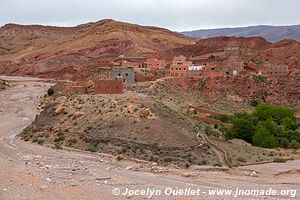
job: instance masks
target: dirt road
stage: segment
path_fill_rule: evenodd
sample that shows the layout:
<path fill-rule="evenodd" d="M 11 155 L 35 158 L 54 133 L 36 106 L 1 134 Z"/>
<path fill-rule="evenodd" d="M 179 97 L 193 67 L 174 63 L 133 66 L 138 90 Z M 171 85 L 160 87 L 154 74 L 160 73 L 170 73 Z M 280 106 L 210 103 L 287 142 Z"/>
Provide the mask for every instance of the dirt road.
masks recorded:
<path fill-rule="evenodd" d="M 286 189 L 297 189 L 300 193 L 300 161 L 293 161 L 285 163 L 269 164 L 228 169 L 224 168 L 217 169 L 213 168 L 192 166 L 189 170 L 177 169 L 173 167 L 164 168 L 148 163 L 138 163 L 126 160 L 116 161 L 114 157 L 88 153 L 63 150 L 58 150 L 20 141 L 16 135 L 33 120 L 38 112 L 37 108 L 41 97 L 45 94 L 51 83 L 36 82 L 30 79 L 19 78 L 14 86 L 0 92 L 0 199 L 11 200 L 59 199 L 70 200 L 84 199 L 91 200 L 97 199 L 101 200 L 118 199 L 150 199 L 148 195 L 113 195 L 112 192 L 124 192 L 126 188 L 139 190 L 148 188 L 163 192 L 160 196 L 158 191 L 151 199 L 234 199 L 233 194 L 220 196 L 209 195 L 209 190 L 218 189 L 231 189 L 236 190 L 236 188 L 247 190 L 254 189 L 272 189 L 280 191 Z M 170 195 L 164 194 L 165 188 L 182 189 L 188 188 L 201 190 L 201 194 L 195 195 L 184 193 L 187 195 Z M 272 196 L 239 196 L 235 199 L 300 199 L 300 195 L 296 194 L 296 198 L 290 198 L 291 195 L 283 196 L 278 195 Z"/>

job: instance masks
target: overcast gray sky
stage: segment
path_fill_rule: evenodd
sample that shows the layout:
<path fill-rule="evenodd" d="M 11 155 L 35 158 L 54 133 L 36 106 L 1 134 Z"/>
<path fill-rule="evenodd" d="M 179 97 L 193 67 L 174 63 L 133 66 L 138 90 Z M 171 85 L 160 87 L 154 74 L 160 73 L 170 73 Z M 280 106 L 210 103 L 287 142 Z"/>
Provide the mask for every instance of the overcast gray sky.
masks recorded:
<path fill-rule="evenodd" d="M 145 25 L 150 25 L 164 27 L 173 30 L 178 31 L 211 28 L 245 26 L 262 24 L 273 25 L 287 25 L 300 24 L 300 16 L 299 12 L 300 4 L 300 0 L 0 0 L 0 26 L 8 23 L 31 24 L 38 24 L 64 26 L 71 26 L 79 24 L 107 18 Z"/>

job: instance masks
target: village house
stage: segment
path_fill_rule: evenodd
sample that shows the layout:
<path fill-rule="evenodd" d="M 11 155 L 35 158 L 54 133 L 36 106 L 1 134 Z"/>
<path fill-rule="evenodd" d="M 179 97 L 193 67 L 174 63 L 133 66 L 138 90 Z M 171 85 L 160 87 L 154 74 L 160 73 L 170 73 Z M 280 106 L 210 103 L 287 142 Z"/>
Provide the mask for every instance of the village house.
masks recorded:
<path fill-rule="evenodd" d="M 141 67 L 141 63 L 137 62 L 130 61 L 124 60 L 121 62 L 121 66 L 126 67 L 134 67 L 132 68 L 136 69 Z"/>
<path fill-rule="evenodd" d="M 124 93 L 124 84 L 122 80 L 98 80 L 96 81 L 95 82 L 95 94 L 120 94 Z"/>
<path fill-rule="evenodd" d="M 129 67 L 133 67 L 134 69 L 143 68 L 145 66 L 146 60 L 144 57 L 125 57 L 124 55 L 120 55 L 122 56 L 118 56 L 120 57 L 114 61 L 117 63 L 119 63 L 118 66 Z M 117 66 L 116 64 L 115 66 Z"/>
<path fill-rule="evenodd" d="M 134 84 L 135 82 L 135 72 L 133 68 L 134 67 L 125 67 L 121 66 L 119 67 L 113 67 L 112 70 L 113 78 L 115 79 L 119 79 L 124 80 L 122 81 L 126 84 Z"/>
<path fill-rule="evenodd" d="M 269 75 L 271 76 L 286 75 L 289 73 L 289 69 L 288 65 L 270 65 L 269 68 Z"/>
<path fill-rule="evenodd" d="M 151 59 L 147 59 L 147 68 L 154 70 L 160 70 L 165 69 L 166 65 L 166 64 L 165 60 L 160 60 L 156 58 L 149 58 Z"/>
<path fill-rule="evenodd" d="M 232 75 L 236 75 L 240 73 L 240 72 L 244 70 L 244 62 L 239 62 L 234 59 L 229 59 L 228 62 L 227 67 L 228 65 L 229 74 Z"/>
<path fill-rule="evenodd" d="M 204 68 L 203 66 L 202 74 L 203 76 L 212 77 L 220 77 L 224 76 L 229 75 L 229 71 L 228 67 L 222 66 L 216 67 L 218 66 L 205 66 Z"/>
<path fill-rule="evenodd" d="M 202 71 L 204 67 L 205 66 L 190 66 L 188 69 L 188 76 L 200 76 L 202 75 Z"/>
<path fill-rule="evenodd" d="M 225 56 L 238 56 L 240 53 L 240 48 L 236 46 L 227 46 L 224 50 Z"/>
<path fill-rule="evenodd" d="M 63 93 L 69 95 L 79 95 L 86 94 L 86 87 L 82 85 L 65 84 L 64 84 L 63 89 Z"/>
<path fill-rule="evenodd" d="M 181 55 L 180 56 L 174 57 L 174 59 L 172 61 L 169 72 L 170 76 L 185 77 L 189 76 L 188 75 L 188 69 L 191 65 L 192 67 L 192 62 L 187 60 L 187 58 Z"/>

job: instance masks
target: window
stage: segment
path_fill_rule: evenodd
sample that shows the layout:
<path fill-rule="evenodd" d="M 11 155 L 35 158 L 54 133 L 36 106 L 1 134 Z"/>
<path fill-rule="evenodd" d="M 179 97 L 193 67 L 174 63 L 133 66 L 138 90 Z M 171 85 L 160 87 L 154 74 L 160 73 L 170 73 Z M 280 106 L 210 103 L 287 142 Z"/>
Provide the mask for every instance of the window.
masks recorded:
<path fill-rule="evenodd" d="M 125 76 L 128 76 L 128 73 L 125 73 Z"/>

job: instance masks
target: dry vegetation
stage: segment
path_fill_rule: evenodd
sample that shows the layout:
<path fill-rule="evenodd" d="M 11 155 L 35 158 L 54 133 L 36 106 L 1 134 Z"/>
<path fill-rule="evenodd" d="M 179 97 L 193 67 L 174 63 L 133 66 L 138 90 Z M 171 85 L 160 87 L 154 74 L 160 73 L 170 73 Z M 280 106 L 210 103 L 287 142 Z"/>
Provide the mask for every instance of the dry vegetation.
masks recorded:
<path fill-rule="evenodd" d="M 6 82 L 0 79 L 0 91 L 5 89 L 8 85 Z"/>
<path fill-rule="evenodd" d="M 231 162 L 234 166 L 252 164 L 256 163 L 269 162 L 284 162 L 288 160 L 295 159 L 299 159 L 300 157 L 300 152 L 299 150 L 287 149 L 267 149 L 259 147 L 253 146 L 250 144 L 242 140 L 236 139 L 229 141 L 222 140 L 214 138 L 211 138 L 215 144 L 216 144 L 228 152 L 228 157 Z"/>

